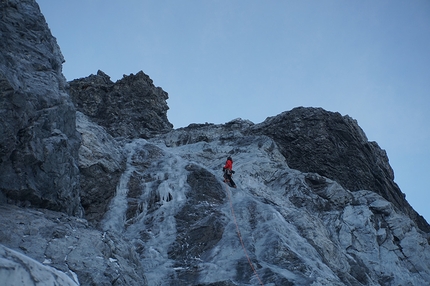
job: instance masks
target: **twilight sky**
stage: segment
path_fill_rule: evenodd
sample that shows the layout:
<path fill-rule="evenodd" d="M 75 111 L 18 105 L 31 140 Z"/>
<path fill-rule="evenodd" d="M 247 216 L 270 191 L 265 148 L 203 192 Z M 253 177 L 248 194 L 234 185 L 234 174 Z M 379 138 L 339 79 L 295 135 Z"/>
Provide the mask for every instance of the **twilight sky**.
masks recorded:
<path fill-rule="evenodd" d="M 63 73 L 68 80 L 84 77 L 101 70 L 110 76 L 112 81 L 142 70 L 159 86 L 169 93 L 168 120 L 177 128 L 193 123 L 224 123 L 236 118 L 248 119 L 256 123 L 298 106 L 321 107 L 356 119 L 370 141 L 375 141 L 386 151 L 395 174 L 395 180 L 411 205 L 430 222 L 430 143 L 430 0 L 335 1 L 241 0 L 122 0 L 37 0 L 52 32 L 61 48 L 66 61 L 63 66 Z"/>

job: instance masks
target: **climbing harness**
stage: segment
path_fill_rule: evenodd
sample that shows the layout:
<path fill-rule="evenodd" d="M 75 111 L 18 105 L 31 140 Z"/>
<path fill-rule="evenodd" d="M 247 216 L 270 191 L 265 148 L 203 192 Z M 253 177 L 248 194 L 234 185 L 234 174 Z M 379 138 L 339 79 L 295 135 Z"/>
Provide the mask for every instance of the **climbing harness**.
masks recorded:
<path fill-rule="evenodd" d="M 238 225 L 234 211 L 234 210 L 231 197 L 230 195 L 230 191 L 227 185 L 228 184 L 225 184 L 226 187 L 226 191 L 228 195 L 230 203 L 232 215 L 236 226 L 236 230 L 243 249 L 244 253 L 247 258 L 249 264 L 255 275 L 259 281 L 262 286 L 264 286 L 264 285 L 259 276 L 257 272 L 252 263 L 244 244 Z"/>

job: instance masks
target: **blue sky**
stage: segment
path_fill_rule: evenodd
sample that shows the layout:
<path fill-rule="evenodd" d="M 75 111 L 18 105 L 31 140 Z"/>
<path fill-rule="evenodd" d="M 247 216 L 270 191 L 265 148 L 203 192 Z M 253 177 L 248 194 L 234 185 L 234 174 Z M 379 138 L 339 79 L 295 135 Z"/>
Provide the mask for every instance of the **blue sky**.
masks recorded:
<path fill-rule="evenodd" d="M 56 37 L 66 61 L 62 72 L 70 80 L 94 74 L 100 69 L 110 76 L 113 81 L 142 70 L 151 77 L 155 85 L 169 93 L 169 121 L 177 128 L 193 123 L 224 123 L 236 118 L 248 119 L 256 123 L 298 106 L 320 107 L 356 118 L 370 141 L 375 141 L 386 150 L 398 184 L 411 205 L 430 222 L 430 187 L 427 179 L 430 175 L 430 0 L 396 1 L 358 1 L 188 0 L 129 0 L 125 1 L 103 0 L 37 0 L 52 32 Z"/>

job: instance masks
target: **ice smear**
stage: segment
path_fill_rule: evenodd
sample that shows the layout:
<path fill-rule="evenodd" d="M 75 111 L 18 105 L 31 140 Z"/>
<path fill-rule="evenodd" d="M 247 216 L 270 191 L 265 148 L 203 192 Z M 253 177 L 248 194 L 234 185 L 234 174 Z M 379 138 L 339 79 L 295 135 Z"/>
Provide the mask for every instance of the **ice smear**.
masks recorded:
<path fill-rule="evenodd" d="M 125 145 L 124 150 L 127 154 L 126 170 L 124 172 L 121 176 L 120 181 L 117 187 L 115 196 L 112 200 L 109 209 L 104 218 L 102 222 L 102 226 L 105 231 L 123 232 L 124 228 L 125 218 L 125 214 L 127 207 L 127 201 L 128 185 L 130 178 L 131 174 L 136 170 L 136 166 L 133 163 L 133 157 L 138 149 L 144 149 L 143 145 L 144 146 L 147 142 L 143 139 L 137 139 Z"/>
<path fill-rule="evenodd" d="M 142 188 L 143 192 L 140 198 L 140 203 L 144 206 L 141 214 L 135 218 L 134 223 L 127 228 L 125 234 L 137 247 L 142 246 L 142 251 L 140 254 L 142 264 L 144 268 L 145 275 L 150 285 L 163 285 L 169 276 L 174 275 L 174 262 L 168 258 L 168 252 L 169 248 L 176 239 L 177 232 L 175 216 L 181 209 L 186 199 L 186 193 L 188 189 L 186 182 L 187 176 L 186 166 L 189 162 L 185 160 L 173 152 L 169 152 L 154 145 L 148 144 L 143 148 L 159 148 L 158 157 L 142 158 L 142 160 L 150 160 L 150 163 L 144 173 L 152 179 L 142 182 Z"/>

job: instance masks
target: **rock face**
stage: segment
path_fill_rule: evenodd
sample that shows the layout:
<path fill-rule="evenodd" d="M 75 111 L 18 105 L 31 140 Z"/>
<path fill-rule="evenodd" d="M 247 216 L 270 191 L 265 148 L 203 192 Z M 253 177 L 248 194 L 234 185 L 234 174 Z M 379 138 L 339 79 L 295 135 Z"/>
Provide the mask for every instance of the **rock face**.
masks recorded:
<path fill-rule="evenodd" d="M 354 119 L 348 116 L 342 116 L 338 113 L 329 112 L 319 108 L 306 108 L 300 107 L 267 119 L 262 123 L 255 125 L 250 133 L 255 134 L 263 134 L 273 138 L 278 145 L 288 164 L 292 168 L 305 172 L 314 172 L 338 182 L 343 186 L 351 191 L 364 190 L 371 190 L 379 194 L 389 201 L 416 222 L 423 231 L 430 232 L 430 227 L 423 217 L 419 216 L 405 199 L 405 196 L 394 181 L 394 173 L 390 165 L 386 152 L 380 148 L 376 142 L 369 142 L 365 134 Z"/>
<path fill-rule="evenodd" d="M 166 101 L 168 98 L 168 94 L 160 88 L 154 86 L 152 80 L 145 74 L 141 71 L 134 75 L 125 76 L 120 80 L 114 83 L 110 79 L 104 72 L 98 70 L 97 75 L 91 75 L 85 78 L 73 80 L 69 84 L 69 92 L 78 110 L 85 114 L 94 122 L 104 127 L 114 137 L 149 138 L 161 132 L 167 132 L 171 130 L 173 126 L 167 119 L 167 113 L 168 107 Z"/>
<path fill-rule="evenodd" d="M 0 180 L 0 191 L 9 201 L 37 207 L 47 208 L 81 216 L 82 212 L 79 195 L 79 173 L 77 164 L 80 139 L 75 127 L 75 109 L 65 89 L 66 82 L 61 72 L 63 57 L 55 40 L 52 36 L 45 21 L 36 3 L 31 0 L 10 1 L 0 1 L 1 16 L 0 21 L 1 40 L 0 45 Z"/>

